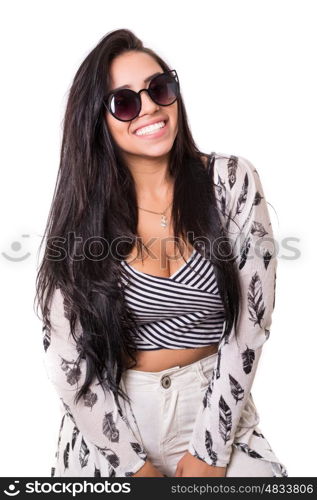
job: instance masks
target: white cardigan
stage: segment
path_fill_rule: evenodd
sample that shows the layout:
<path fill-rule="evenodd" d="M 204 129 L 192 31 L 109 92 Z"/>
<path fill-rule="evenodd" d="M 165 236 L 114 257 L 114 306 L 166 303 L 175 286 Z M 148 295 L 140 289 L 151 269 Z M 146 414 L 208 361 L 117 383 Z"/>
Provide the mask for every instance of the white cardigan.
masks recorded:
<path fill-rule="evenodd" d="M 229 240 L 234 247 L 235 262 L 241 283 L 242 299 L 241 315 L 236 333 L 232 328 L 229 337 L 220 340 L 216 366 L 209 386 L 198 410 L 195 424 L 188 449 L 190 453 L 211 465 L 226 466 L 229 462 L 237 426 L 251 389 L 264 342 L 269 338 L 272 312 L 274 308 L 277 259 L 275 254 L 272 229 L 267 206 L 258 172 L 250 162 L 242 157 L 213 154 L 214 166 L 213 174 L 218 209 L 221 220 L 228 231 Z M 43 358 L 47 373 L 61 400 L 63 415 L 58 440 L 58 447 L 55 457 L 59 458 L 62 437 L 63 471 L 59 470 L 57 475 L 67 475 L 70 456 L 77 440 L 81 440 L 78 452 L 81 466 L 78 475 L 131 476 L 143 466 L 148 454 L 142 444 L 141 436 L 135 434 L 130 424 L 135 418 L 130 405 L 125 404 L 125 415 L 119 412 L 112 392 L 108 392 L 107 398 L 96 380 L 91 386 L 89 394 L 75 406 L 73 399 L 77 390 L 85 380 L 85 360 L 81 361 L 80 370 L 76 371 L 73 366 L 79 354 L 70 333 L 69 322 L 65 314 L 62 292 L 56 288 L 50 308 L 51 331 L 45 331 Z M 86 441 L 93 447 L 99 458 L 99 467 L 96 463 Z M 269 449 L 265 454 L 261 448 L 261 456 L 270 460 L 276 459 Z M 100 456 L 104 461 L 104 469 L 100 471 Z"/>
<path fill-rule="evenodd" d="M 218 347 L 217 364 L 204 399 L 198 411 L 188 450 L 191 454 L 200 458 L 210 465 L 225 466 L 229 463 L 236 430 L 242 411 L 250 393 L 263 345 L 269 337 L 275 300 L 275 292 L 277 257 L 267 205 L 259 175 L 254 166 L 246 158 L 220 155 L 215 157 L 214 179 L 218 208 L 223 223 L 228 231 L 228 236 L 235 255 L 235 266 L 238 270 L 242 299 L 240 314 L 236 332 L 233 325 L 228 338 L 222 337 Z M 264 456 L 262 447 L 260 455 L 264 458 L 274 460 L 270 449 Z"/>

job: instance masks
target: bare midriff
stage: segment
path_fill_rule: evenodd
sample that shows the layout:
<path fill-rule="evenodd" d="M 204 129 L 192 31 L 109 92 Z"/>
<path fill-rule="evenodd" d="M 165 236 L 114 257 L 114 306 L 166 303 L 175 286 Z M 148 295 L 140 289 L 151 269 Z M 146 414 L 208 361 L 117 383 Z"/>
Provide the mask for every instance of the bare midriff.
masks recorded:
<path fill-rule="evenodd" d="M 154 372 L 161 371 L 176 366 L 184 366 L 195 362 L 217 352 L 218 348 L 218 344 L 213 344 L 211 345 L 197 348 L 177 349 L 163 349 L 148 351 L 143 351 L 139 350 L 134 352 L 134 356 L 136 360 L 137 364 L 133 367 L 126 364 L 126 367 L 131 369 L 143 371 Z"/>

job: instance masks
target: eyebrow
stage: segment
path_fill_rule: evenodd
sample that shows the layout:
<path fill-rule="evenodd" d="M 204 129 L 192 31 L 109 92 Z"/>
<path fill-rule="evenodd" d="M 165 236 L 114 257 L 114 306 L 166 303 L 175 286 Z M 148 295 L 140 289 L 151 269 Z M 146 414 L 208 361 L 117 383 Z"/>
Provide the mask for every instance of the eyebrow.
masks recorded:
<path fill-rule="evenodd" d="M 157 72 L 147 77 L 144 81 L 144 83 L 146 83 L 156 76 L 159 76 L 157 75 L 162 74 L 162 72 Z M 125 88 L 130 88 L 132 87 L 128 84 L 124 84 L 126 85 L 123 85 L 114 89 L 110 90 L 109 93 L 111 92 L 112 93 L 118 90 Z"/>

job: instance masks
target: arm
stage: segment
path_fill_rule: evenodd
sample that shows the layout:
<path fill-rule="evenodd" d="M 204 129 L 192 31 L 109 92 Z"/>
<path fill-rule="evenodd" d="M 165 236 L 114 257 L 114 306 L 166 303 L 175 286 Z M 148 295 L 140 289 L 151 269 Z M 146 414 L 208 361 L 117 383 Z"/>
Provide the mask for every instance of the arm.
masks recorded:
<path fill-rule="evenodd" d="M 213 466 L 224 467 L 229 463 L 236 429 L 244 406 L 249 396 L 264 342 L 268 339 L 270 333 L 271 319 L 275 301 L 275 283 L 277 262 L 270 219 L 267 206 L 258 172 L 249 161 L 241 157 L 215 159 L 214 180 L 216 187 L 216 197 L 222 222 L 228 230 L 228 236 L 234 249 L 235 258 L 234 263 L 238 270 L 242 297 L 241 309 L 236 333 L 232 327 L 229 337 L 220 339 L 217 362 L 211 381 L 198 411 L 188 450 L 194 456 Z"/>
<path fill-rule="evenodd" d="M 121 416 L 116 405 L 113 393 L 108 391 L 105 398 L 104 391 L 97 380 L 95 380 L 86 396 L 75 405 L 74 398 L 78 388 L 82 385 L 85 379 L 86 362 L 83 358 L 79 365 L 79 371 L 75 368 L 74 363 L 78 357 L 78 352 L 73 338 L 70 334 L 70 324 L 65 315 L 62 293 L 59 289 L 55 289 L 51 303 L 50 314 L 51 328 L 50 332 L 46 332 L 44 346 L 45 350 L 44 357 L 44 364 L 48 376 L 61 399 L 66 410 L 70 415 L 77 427 L 105 458 L 116 471 L 116 476 L 131 476 L 142 468 L 148 462 L 146 453 L 134 434 L 125 415 Z"/>

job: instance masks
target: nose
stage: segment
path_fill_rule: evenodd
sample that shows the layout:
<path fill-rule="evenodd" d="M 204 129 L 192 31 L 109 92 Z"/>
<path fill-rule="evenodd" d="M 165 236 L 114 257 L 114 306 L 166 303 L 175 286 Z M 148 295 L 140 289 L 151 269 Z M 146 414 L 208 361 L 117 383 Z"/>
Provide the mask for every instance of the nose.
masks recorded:
<path fill-rule="evenodd" d="M 146 89 L 144 89 L 140 92 L 141 106 L 140 115 L 145 114 L 150 114 L 159 109 L 159 105 L 154 102 L 151 98 Z"/>

